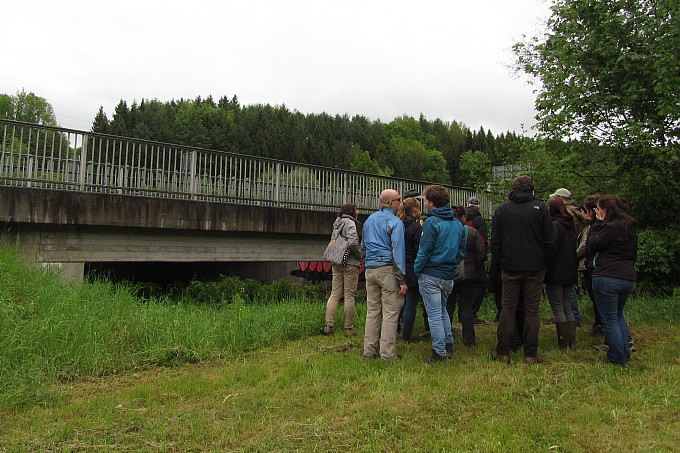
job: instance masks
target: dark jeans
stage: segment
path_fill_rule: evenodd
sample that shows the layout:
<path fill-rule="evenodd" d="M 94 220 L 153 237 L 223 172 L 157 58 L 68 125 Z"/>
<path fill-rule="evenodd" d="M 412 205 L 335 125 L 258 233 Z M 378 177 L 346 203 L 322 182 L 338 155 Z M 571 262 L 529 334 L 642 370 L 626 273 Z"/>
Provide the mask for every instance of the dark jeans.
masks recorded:
<path fill-rule="evenodd" d="M 447 311 L 450 319 L 453 323 L 453 314 L 457 301 L 458 303 L 458 316 L 462 326 L 462 331 L 463 343 L 467 346 L 475 345 L 476 340 L 474 326 L 474 317 L 473 310 L 474 300 L 475 280 L 471 279 L 454 282 L 453 290 L 447 301 Z"/>
<path fill-rule="evenodd" d="M 515 319 L 520 292 L 523 296 L 525 314 L 521 337 L 523 345 L 525 357 L 534 357 L 538 355 L 538 336 L 540 325 L 539 305 L 541 300 L 545 270 L 530 272 L 522 272 L 502 271 L 502 309 L 497 332 L 498 343 L 496 349 L 500 355 L 509 355 L 515 326 Z"/>
<path fill-rule="evenodd" d="M 409 287 L 405 297 L 405 304 L 402 311 L 403 317 L 403 328 L 402 332 L 403 336 L 403 340 L 408 342 L 412 340 L 412 334 L 418 305 L 421 298 L 418 285 L 414 287 Z M 427 321 L 427 317 L 423 304 L 423 315 L 425 330 L 429 330 L 429 326 Z"/>
<path fill-rule="evenodd" d="M 593 292 L 592 283 L 592 272 L 585 270 L 587 271 L 582 271 L 584 285 L 590 299 L 591 299 L 593 306 L 594 320 L 593 325 L 597 326 L 601 326 L 602 322 L 600 314 L 598 309 L 596 300 Z"/>
<path fill-rule="evenodd" d="M 635 281 L 603 276 L 594 276 L 593 281 L 593 290 L 602 319 L 606 339 L 608 346 L 607 359 L 612 363 L 624 366 L 630 358 L 629 340 L 629 330 L 624 315 L 624 308 L 628 298 L 634 289 Z"/>

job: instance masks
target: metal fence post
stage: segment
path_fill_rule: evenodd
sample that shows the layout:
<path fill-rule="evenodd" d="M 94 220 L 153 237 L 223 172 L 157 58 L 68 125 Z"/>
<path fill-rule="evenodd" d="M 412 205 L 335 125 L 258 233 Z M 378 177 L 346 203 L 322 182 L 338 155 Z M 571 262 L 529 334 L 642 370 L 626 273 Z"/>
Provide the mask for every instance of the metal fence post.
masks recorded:
<path fill-rule="evenodd" d="M 83 134 L 81 151 L 80 154 L 80 159 L 79 166 L 80 164 L 79 173 L 79 181 L 80 191 L 83 192 L 85 191 L 86 172 L 87 164 L 87 158 L 88 134 Z"/>
<path fill-rule="evenodd" d="M 190 156 L 190 161 L 189 165 L 190 165 L 189 171 L 190 183 L 190 193 L 191 199 L 196 199 L 196 178 L 197 154 L 196 150 L 192 150 Z"/>
<path fill-rule="evenodd" d="M 280 179 L 281 165 L 278 161 L 276 164 L 275 179 L 275 203 L 277 207 L 280 206 Z"/>

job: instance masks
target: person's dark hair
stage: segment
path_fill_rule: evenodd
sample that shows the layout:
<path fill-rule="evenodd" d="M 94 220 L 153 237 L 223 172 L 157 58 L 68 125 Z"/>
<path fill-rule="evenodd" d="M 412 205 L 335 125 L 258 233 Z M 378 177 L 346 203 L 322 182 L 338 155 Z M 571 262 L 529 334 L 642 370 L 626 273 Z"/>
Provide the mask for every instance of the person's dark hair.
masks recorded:
<path fill-rule="evenodd" d="M 457 218 L 462 221 L 462 219 L 466 214 L 466 209 L 462 206 L 458 205 L 454 205 L 453 207 L 452 205 L 452 209 Z"/>
<path fill-rule="evenodd" d="M 598 199 L 597 204 L 598 208 L 602 208 L 606 209 L 606 217 L 604 221 L 605 223 L 615 221 L 620 221 L 630 233 L 637 225 L 637 220 L 632 216 L 628 202 L 623 198 L 612 195 L 604 195 Z"/>
<path fill-rule="evenodd" d="M 346 204 L 342 205 L 339 213 L 338 217 L 341 217 L 343 215 L 349 215 L 353 217 L 354 217 L 357 207 L 355 204 L 351 203 L 350 204 Z"/>
<path fill-rule="evenodd" d="M 421 214 L 421 207 L 420 203 L 417 199 L 413 198 L 405 198 L 401 204 L 398 210 L 397 215 L 401 220 L 405 220 L 409 216 L 418 219 Z"/>
<path fill-rule="evenodd" d="M 449 193 L 447 189 L 443 186 L 436 184 L 435 185 L 431 185 L 426 188 L 423 194 L 427 200 L 433 203 L 435 207 L 439 208 L 445 206 L 449 204 Z"/>
<path fill-rule="evenodd" d="M 531 177 L 527 175 L 520 175 L 515 178 L 512 183 L 511 187 L 511 191 L 518 191 L 530 193 L 534 191 L 534 185 L 533 181 Z"/>
<path fill-rule="evenodd" d="M 595 217 L 594 210 L 597 205 L 597 202 L 600 197 L 600 194 L 594 194 L 586 197 L 582 200 L 578 207 L 581 212 L 586 213 L 591 213 L 594 219 Z"/>
<path fill-rule="evenodd" d="M 554 216 L 559 215 L 566 216 L 567 214 L 562 197 L 558 196 L 554 196 L 549 198 L 547 205 L 549 212 L 550 216 Z"/>

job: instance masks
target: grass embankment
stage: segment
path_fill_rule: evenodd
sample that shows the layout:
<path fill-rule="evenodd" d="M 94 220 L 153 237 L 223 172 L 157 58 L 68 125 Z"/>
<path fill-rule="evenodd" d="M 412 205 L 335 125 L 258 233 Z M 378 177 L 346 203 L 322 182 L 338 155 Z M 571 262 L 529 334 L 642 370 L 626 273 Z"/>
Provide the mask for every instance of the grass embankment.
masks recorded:
<path fill-rule="evenodd" d="M 101 284 L 70 287 L 37 270 L 26 270 L 5 250 L 0 260 L 2 307 L 1 333 L 3 408 L 0 413 L 0 450 L 149 450 L 170 451 L 217 450 L 286 451 L 290 450 L 425 451 L 674 451 L 680 444 L 680 358 L 679 298 L 657 299 L 638 297 L 629 302 L 629 318 L 638 349 L 626 370 L 603 363 L 603 355 L 589 347 L 598 342 L 580 329 L 577 349 L 564 353 L 555 349 L 554 326 L 542 324 L 540 350 L 547 363 L 527 366 L 517 354 L 509 367 L 487 359 L 495 340 L 495 324 L 479 325 L 477 348 L 461 348 L 459 334 L 453 360 L 429 366 L 422 362 L 431 349 L 427 342 L 397 345 L 403 359 L 393 363 L 361 360 L 362 337 L 317 336 L 324 305 L 295 302 L 263 306 L 235 305 L 218 309 L 139 302 L 126 291 Z M 6 383 L 16 385 L 16 376 L 29 380 L 19 391 L 5 392 Z M 366 305 L 359 304 L 357 331 L 361 331 Z M 188 361 L 201 362 L 175 367 L 153 367 L 154 363 L 177 364 Z M 17 371 L 14 377 L 6 378 L 4 373 Z"/>

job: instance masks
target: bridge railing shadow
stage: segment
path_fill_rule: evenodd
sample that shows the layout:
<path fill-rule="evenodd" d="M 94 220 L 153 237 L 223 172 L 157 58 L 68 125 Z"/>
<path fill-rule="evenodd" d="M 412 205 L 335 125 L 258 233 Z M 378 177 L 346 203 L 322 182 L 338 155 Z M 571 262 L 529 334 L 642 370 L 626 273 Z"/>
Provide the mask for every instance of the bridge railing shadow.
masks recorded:
<path fill-rule="evenodd" d="M 379 176 L 362 173 L 185 146 L 5 120 L 0 120 L 0 185 L 118 194 L 151 197 L 233 203 L 297 209 L 336 211 L 340 205 L 351 202 L 358 205 L 362 213 L 369 213 L 377 208 L 379 193 L 386 188 L 393 188 L 403 194 L 409 191 L 419 193 L 427 186 L 427 182 Z M 476 193 L 473 189 L 449 186 L 452 204 L 464 204 L 468 197 Z"/>

